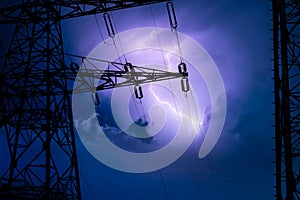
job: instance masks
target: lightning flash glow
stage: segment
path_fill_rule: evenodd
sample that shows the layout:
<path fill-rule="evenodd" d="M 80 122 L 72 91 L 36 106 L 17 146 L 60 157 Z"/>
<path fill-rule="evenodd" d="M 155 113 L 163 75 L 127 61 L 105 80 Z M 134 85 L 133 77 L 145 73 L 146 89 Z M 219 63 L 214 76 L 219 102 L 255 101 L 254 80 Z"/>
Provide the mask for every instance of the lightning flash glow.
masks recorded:
<path fill-rule="evenodd" d="M 147 125 L 149 134 L 145 136 L 139 136 L 128 130 L 129 125 L 134 132 L 145 131 L 145 127 L 140 126 L 133 121 L 130 112 L 129 106 L 132 95 L 126 87 L 114 89 L 110 98 L 110 105 L 113 118 L 120 130 L 133 137 L 152 137 L 163 130 L 168 118 L 176 116 L 178 127 L 174 136 L 169 143 L 157 150 L 144 153 L 137 153 L 128 151 L 121 148 L 108 139 L 98 121 L 95 111 L 95 107 L 89 94 L 77 92 L 83 84 L 84 77 L 80 74 L 80 68 L 74 86 L 72 100 L 73 114 L 77 131 L 84 145 L 91 154 L 102 163 L 117 170 L 133 173 L 143 173 L 158 170 L 169 165 L 175 161 L 189 148 L 200 129 L 202 117 L 201 111 L 197 97 L 196 86 L 190 85 L 190 91 L 186 93 L 182 91 L 178 80 L 166 81 L 159 82 L 148 85 L 149 94 L 153 100 L 152 105 L 147 111 L 151 120 L 155 121 L 155 126 Z M 196 72 L 202 77 L 206 85 L 210 97 L 211 113 L 211 117 L 204 140 L 199 151 L 199 158 L 205 157 L 212 149 L 216 143 L 222 131 L 226 114 L 226 98 L 224 85 L 219 72 L 214 62 L 203 48 L 195 41 L 186 35 L 178 32 L 178 36 L 180 43 L 181 56 L 194 67 Z M 128 54 L 149 49 L 166 52 L 166 60 L 164 63 L 169 70 L 169 65 L 171 61 L 170 54 L 180 56 L 177 41 L 173 32 L 168 29 L 147 27 L 149 28 L 144 28 L 134 29 L 123 32 L 117 35 L 116 45 L 119 50 L 118 52 L 113 45 L 107 45 L 110 39 L 101 43 L 93 49 L 87 57 L 103 59 L 113 61 L 120 57 L 119 53 Z M 172 98 L 166 99 L 157 94 L 156 85 L 166 88 L 170 93 Z M 86 62 L 82 66 L 93 68 L 96 66 L 99 70 L 103 70 L 107 68 L 106 63 L 94 65 Z M 82 125 L 89 119 L 89 129 Z M 99 80 L 90 81 L 96 85 Z M 161 62 L 155 64 L 161 66 Z"/>

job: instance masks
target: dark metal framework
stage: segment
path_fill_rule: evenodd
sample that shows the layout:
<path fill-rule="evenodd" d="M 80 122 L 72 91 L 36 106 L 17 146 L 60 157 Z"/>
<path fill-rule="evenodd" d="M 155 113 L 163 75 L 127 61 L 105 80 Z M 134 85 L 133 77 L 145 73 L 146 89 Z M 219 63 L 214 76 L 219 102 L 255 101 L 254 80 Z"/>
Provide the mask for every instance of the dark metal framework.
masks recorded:
<path fill-rule="evenodd" d="M 70 98 L 74 78 L 77 70 L 67 67 L 63 47 L 61 24 L 61 20 L 138 6 L 155 3 L 164 2 L 164 0 L 138 0 L 134 1 L 104 0 L 85 1 L 81 0 L 69 1 L 54 1 L 23 0 L 23 3 L 0 8 L 0 24 L 7 24 L 12 23 L 16 25 L 9 48 L 0 70 L 0 127 L 5 135 L 9 156 L 9 167 L 0 180 L 0 199 L 81 199 L 79 175 Z"/>
<path fill-rule="evenodd" d="M 274 71 L 274 84 L 275 106 L 275 118 L 276 168 L 276 199 L 281 200 L 285 199 L 289 200 L 296 199 L 300 199 L 300 114 L 300 0 L 273 0 L 272 3 L 273 17 Z"/>
<path fill-rule="evenodd" d="M 179 64 L 179 72 L 172 72 L 133 65 L 129 63 L 110 62 L 107 70 L 98 70 L 96 65 L 95 69 L 87 68 L 83 66 L 81 70 L 77 73 L 84 78 L 77 80 L 81 82 L 80 86 L 84 85 L 88 87 L 81 88 L 75 88 L 72 92 L 87 92 L 95 90 L 96 91 L 106 90 L 120 87 L 141 85 L 147 83 L 155 82 L 174 79 L 180 78 L 183 79 L 188 79 L 188 74 L 187 69 L 181 71 L 180 65 L 185 63 Z M 99 80 L 96 88 L 93 88 L 93 80 Z M 74 69 L 79 69 L 79 66 L 75 63 L 71 63 Z M 89 60 L 89 58 L 83 58 L 83 60 Z"/>

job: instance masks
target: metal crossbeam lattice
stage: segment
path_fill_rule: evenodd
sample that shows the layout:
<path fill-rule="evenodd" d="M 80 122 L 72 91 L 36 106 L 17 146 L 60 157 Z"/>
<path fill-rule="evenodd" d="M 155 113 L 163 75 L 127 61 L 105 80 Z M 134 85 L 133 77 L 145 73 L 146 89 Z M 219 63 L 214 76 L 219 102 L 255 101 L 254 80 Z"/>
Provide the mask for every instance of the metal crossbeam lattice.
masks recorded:
<path fill-rule="evenodd" d="M 157 3 L 165 2 L 168 0 L 137 0 L 133 1 L 119 0 L 88 0 L 90 1 L 82 0 L 68 0 L 70 1 L 63 0 L 59 0 L 53 1 L 49 0 L 43 1 L 27 0 L 25 3 L 12 5 L 7 7 L 0 7 L 0 24 L 4 24 L 20 22 L 26 23 L 27 22 L 33 20 L 37 21 L 46 20 L 46 16 L 36 16 L 35 14 L 36 10 L 34 9 L 38 6 L 47 7 L 55 7 L 60 9 L 57 14 L 52 16 L 51 20 L 60 20 L 74 18 L 79 17 L 101 13 L 130 8 L 152 4 Z M 22 17 L 20 17 L 20 12 L 25 9 L 27 13 Z"/>
<path fill-rule="evenodd" d="M 300 72 L 300 0 L 272 0 L 273 10 L 273 36 L 274 50 L 274 83 L 275 105 L 275 116 L 276 164 L 276 199 L 281 200 L 286 199 L 290 200 L 295 199 L 300 199 Z"/>

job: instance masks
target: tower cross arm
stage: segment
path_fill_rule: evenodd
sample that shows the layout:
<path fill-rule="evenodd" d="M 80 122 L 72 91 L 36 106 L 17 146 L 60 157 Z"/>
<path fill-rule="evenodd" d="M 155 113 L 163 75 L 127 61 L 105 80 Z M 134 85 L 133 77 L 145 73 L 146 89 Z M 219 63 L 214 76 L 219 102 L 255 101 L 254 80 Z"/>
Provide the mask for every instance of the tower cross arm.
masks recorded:
<path fill-rule="evenodd" d="M 40 1 L 28 0 L 21 3 L 8 6 L 0 6 L 0 24 L 14 24 L 20 22 L 26 22 L 31 21 L 44 20 L 50 16 L 43 15 L 42 10 L 47 9 L 53 9 L 56 11 L 56 15 L 52 15 L 51 18 L 53 20 L 58 20 L 67 19 L 90 15 L 107 12 L 124 9 L 141 6 L 158 3 L 165 2 L 168 0 L 135 0 L 130 1 L 124 0 L 58 0 L 54 1 L 50 0 Z M 36 13 L 37 9 L 41 11 L 41 13 Z"/>
<path fill-rule="evenodd" d="M 189 75 L 186 71 L 185 73 L 173 72 L 165 71 L 157 69 L 152 69 L 150 68 L 133 66 L 132 70 L 126 71 L 116 71 L 104 70 L 101 76 L 99 81 L 99 85 L 96 88 L 97 91 L 104 90 L 121 87 L 128 86 L 135 86 L 144 84 L 149 83 L 161 81 L 174 79 L 186 77 Z"/>

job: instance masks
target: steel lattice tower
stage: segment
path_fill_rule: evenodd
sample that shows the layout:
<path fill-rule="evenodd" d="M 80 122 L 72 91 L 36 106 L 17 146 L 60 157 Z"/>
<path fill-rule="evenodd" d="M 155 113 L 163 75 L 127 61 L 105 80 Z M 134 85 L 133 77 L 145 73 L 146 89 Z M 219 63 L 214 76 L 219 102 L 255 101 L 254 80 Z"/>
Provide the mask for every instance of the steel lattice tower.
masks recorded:
<path fill-rule="evenodd" d="M 80 0 L 76 1 L 24 0 L 19 4 L 0 8 L 0 24 L 12 23 L 16 25 L 8 51 L 1 67 L 0 80 L 0 127 L 5 134 L 9 155 L 9 169 L 1 176 L 0 189 L 0 199 L 81 199 L 79 175 L 70 98 L 72 91 L 72 84 L 76 74 L 76 70 L 69 68 L 65 62 L 62 37 L 61 20 L 149 4 L 163 2 L 164 0 L 123 1 L 95 0 L 88 1 Z"/>
<path fill-rule="evenodd" d="M 274 79 L 275 109 L 275 140 L 276 146 L 275 150 L 276 154 L 276 198 L 279 200 L 288 199 L 286 200 L 300 199 L 300 134 L 300 0 L 273 0 L 272 3 L 273 22 L 274 66 Z"/>

